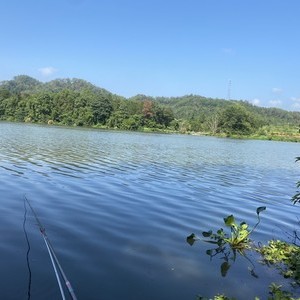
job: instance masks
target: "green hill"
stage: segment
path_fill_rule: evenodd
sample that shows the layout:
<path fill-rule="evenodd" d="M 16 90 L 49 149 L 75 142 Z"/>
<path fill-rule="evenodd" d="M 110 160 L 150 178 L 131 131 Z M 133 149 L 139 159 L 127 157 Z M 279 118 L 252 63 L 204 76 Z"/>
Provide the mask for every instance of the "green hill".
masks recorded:
<path fill-rule="evenodd" d="M 276 108 L 267 108 L 255 106 L 246 101 L 218 99 L 208 98 L 196 95 L 188 95 L 180 97 L 154 97 L 142 95 L 137 95 L 128 99 L 110 92 L 81 79 L 57 79 L 44 83 L 26 75 L 19 75 L 10 80 L 0 82 L 0 120 L 20 121 L 81 126 L 92 126 L 133 130 L 164 130 L 186 132 L 204 132 L 209 134 L 234 135 L 253 135 L 258 134 L 269 135 L 273 131 L 287 132 L 297 137 L 300 121 L 300 112 L 291 112 Z"/>

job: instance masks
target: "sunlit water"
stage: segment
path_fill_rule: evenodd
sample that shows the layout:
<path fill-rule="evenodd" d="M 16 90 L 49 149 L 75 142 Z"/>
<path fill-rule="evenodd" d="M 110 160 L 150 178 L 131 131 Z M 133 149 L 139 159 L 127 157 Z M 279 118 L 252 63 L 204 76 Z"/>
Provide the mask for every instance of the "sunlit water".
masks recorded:
<path fill-rule="evenodd" d="M 280 283 L 281 278 L 275 270 L 257 265 L 255 270 L 260 279 L 253 278 L 248 270 L 249 262 L 241 257 L 233 264 L 226 277 L 220 275 L 220 257 L 210 260 L 205 252 L 210 244 L 199 242 L 191 246 L 185 242 L 188 234 L 223 227 L 223 217 L 233 213 L 239 221 L 245 221 L 252 225 L 256 222 L 256 207 L 265 205 L 268 209 L 261 214 L 262 222 L 252 238 L 264 242 L 272 238 L 288 238 L 287 234 L 298 228 L 299 207 L 291 205 L 290 199 L 297 189 L 295 185 L 299 178 L 299 169 L 294 158 L 300 154 L 299 144 L 267 141 L 247 141 L 183 135 L 166 135 L 104 131 L 18 124 L 0 123 L 0 207 L 1 299 L 28 299 L 29 275 L 26 262 L 27 246 L 23 229 L 24 213 L 24 195 L 26 194 L 44 226 L 59 259 L 79 299 L 128 300 L 194 299 L 197 294 L 210 297 L 217 292 L 241 299 L 266 298 L 268 285 L 275 280 Z M 28 211 L 25 225 L 30 243 L 29 261 L 32 274 L 29 299 L 59 299 L 60 295 L 47 250 L 32 213 Z"/>

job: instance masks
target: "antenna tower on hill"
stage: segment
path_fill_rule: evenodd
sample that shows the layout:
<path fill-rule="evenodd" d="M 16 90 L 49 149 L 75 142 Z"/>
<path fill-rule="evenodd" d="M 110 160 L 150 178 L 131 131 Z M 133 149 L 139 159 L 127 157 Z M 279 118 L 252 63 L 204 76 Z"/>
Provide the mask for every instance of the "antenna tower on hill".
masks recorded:
<path fill-rule="evenodd" d="M 231 100 L 231 85 L 232 83 L 230 79 L 229 78 L 228 84 L 227 99 L 230 100 Z"/>

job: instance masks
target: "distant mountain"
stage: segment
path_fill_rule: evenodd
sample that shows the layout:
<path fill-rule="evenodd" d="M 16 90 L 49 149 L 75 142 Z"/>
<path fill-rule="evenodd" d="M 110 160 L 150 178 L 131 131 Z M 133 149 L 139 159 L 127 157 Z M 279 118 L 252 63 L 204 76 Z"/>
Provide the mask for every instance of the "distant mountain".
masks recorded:
<path fill-rule="evenodd" d="M 239 100 L 230 100 L 209 98 L 192 94 L 179 97 L 153 97 L 140 94 L 128 99 L 132 100 L 141 101 L 148 100 L 153 101 L 171 108 L 174 114 L 175 118 L 203 122 L 212 116 L 221 112 L 221 111 L 235 103 L 244 106 L 256 119 L 261 125 L 274 124 L 272 125 L 293 124 L 300 125 L 300 112 L 291 112 L 277 108 L 268 108 L 256 106 L 246 101 Z"/>
<path fill-rule="evenodd" d="M 102 88 L 96 86 L 84 80 L 75 78 L 71 79 L 67 78 L 68 79 L 56 79 L 49 82 L 43 84 L 43 89 L 47 91 L 55 92 L 59 92 L 66 89 L 79 92 L 83 90 L 88 90 L 96 92 L 100 92 L 109 93 L 108 91 Z"/>
<path fill-rule="evenodd" d="M 28 92 L 28 93 L 32 93 L 34 92 L 43 86 L 43 83 L 29 76 L 25 75 L 18 75 L 13 78 L 13 80 L 4 81 L 0 82 L 0 87 L 7 90 L 11 93 L 14 94 Z"/>
<path fill-rule="evenodd" d="M 282 109 L 276 108 L 268 108 L 256 106 L 246 101 L 238 100 L 232 100 L 218 99 L 208 98 L 196 95 L 188 95 L 180 97 L 173 97 L 169 98 L 161 97 L 155 98 L 155 100 L 162 104 L 169 105 L 172 109 L 176 118 L 189 119 L 187 120 L 196 119 L 205 120 L 207 117 L 219 112 L 229 106 L 235 103 L 241 104 L 243 106 L 252 114 L 263 124 L 275 124 L 279 125 L 285 123 L 300 124 L 300 112 L 290 112 Z"/>
<path fill-rule="evenodd" d="M 21 93 L 28 93 L 30 94 L 40 92 L 60 92 L 64 90 L 70 90 L 79 92 L 83 90 L 89 90 L 95 92 L 100 92 L 109 94 L 110 92 L 102 88 L 96 86 L 84 80 L 75 78 L 71 79 L 68 78 L 64 79 L 57 79 L 44 83 L 41 82 L 29 76 L 25 75 L 17 75 L 12 80 L 4 81 L 0 82 L 0 87 L 7 89 L 10 93 L 14 94 Z"/>
<path fill-rule="evenodd" d="M 101 94 L 105 98 L 113 100 L 113 106 L 116 110 L 120 105 L 121 101 L 125 101 L 134 103 L 138 103 L 148 101 L 167 107 L 171 109 L 176 119 L 186 120 L 190 122 L 204 123 L 210 118 L 220 113 L 233 104 L 241 104 L 253 116 L 260 125 L 271 125 L 293 124 L 299 126 L 300 122 L 300 112 L 291 112 L 276 108 L 266 108 L 256 106 L 246 101 L 238 100 L 231 100 L 207 98 L 202 96 L 192 94 L 179 97 L 153 97 L 140 94 L 127 99 L 124 97 L 113 94 L 105 89 L 96 86 L 91 83 L 84 80 L 75 78 L 57 79 L 44 83 L 26 75 L 19 75 L 10 80 L 0 82 L 0 91 L 3 96 L 6 92 L 13 95 L 20 94 L 26 94 L 31 95 L 41 93 L 59 93 L 65 90 L 80 93 L 86 91 L 92 92 L 94 94 Z M 7 99 L 7 95 L 2 97 Z"/>

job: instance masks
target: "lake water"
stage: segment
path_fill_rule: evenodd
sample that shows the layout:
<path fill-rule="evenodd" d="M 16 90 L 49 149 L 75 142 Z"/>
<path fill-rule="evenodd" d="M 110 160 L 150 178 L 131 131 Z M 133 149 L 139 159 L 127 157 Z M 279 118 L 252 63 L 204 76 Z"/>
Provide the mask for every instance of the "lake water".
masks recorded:
<path fill-rule="evenodd" d="M 296 183 L 299 179 L 299 166 L 295 162 L 295 157 L 300 155 L 299 144 L 281 142 L 221 139 L 210 137 L 119 132 L 20 124 L 0 123 L 0 216 L 1 278 L 0 299 L 28 299 L 29 275 L 26 261 L 27 245 L 23 229 L 24 215 L 24 194 L 29 199 L 44 226 L 64 270 L 76 292 L 78 299 L 128 300 L 193 299 L 199 294 L 210 297 L 217 293 L 225 293 L 229 296 L 241 299 L 266 298 L 268 285 L 273 281 L 280 282 L 281 278 L 275 270 L 255 264 L 258 280 L 248 272 L 249 261 L 240 256 L 232 265 L 226 277 L 220 276 L 221 257 L 211 259 L 205 253 L 210 244 L 199 241 L 191 247 L 186 241 L 186 237 L 192 233 L 200 234 L 203 230 L 223 228 L 223 217 L 233 213 L 239 221 L 245 221 L 252 225 L 256 222 L 256 207 L 265 205 L 268 209 L 261 214 L 262 221 L 252 238 L 264 242 L 274 238 L 288 238 L 287 234 L 298 228 L 299 207 L 291 205 L 290 198 L 296 191 Z M 31 271 L 30 299 L 60 299 L 60 293 L 44 242 L 32 213 L 28 210 L 25 226 L 30 244 L 29 260 Z"/>

